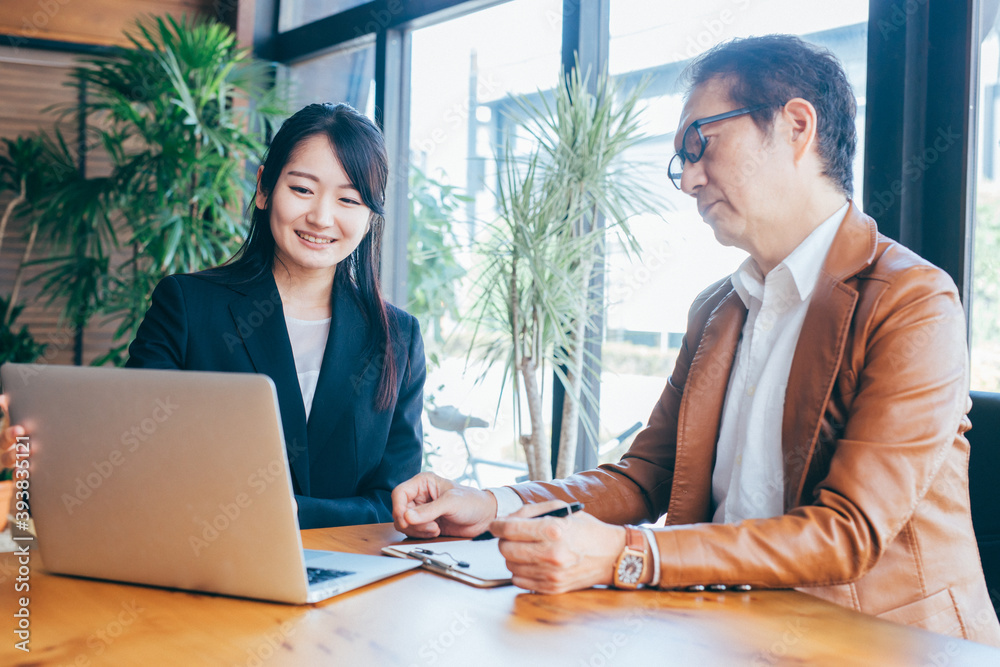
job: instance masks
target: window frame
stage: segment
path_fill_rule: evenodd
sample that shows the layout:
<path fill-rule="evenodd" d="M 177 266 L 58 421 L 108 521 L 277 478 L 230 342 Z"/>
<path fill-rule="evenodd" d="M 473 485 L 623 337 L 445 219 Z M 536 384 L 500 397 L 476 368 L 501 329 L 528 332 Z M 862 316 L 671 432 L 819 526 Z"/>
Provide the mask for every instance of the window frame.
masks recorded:
<path fill-rule="evenodd" d="M 881 233 L 900 241 L 949 273 L 958 287 L 968 318 L 971 308 L 971 281 L 976 185 L 976 148 L 980 0 L 869 0 L 867 109 L 862 194 L 864 209 L 876 214 Z M 376 43 L 376 119 L 383 128 L 394 166 L 390 176 L 386 238 L 382 270 L 387 296 L 392 300 L 405 299 L 406 253 L 406 175 L 408 168 L 409 30 L 501 4 L 507 0 L 376 0 L 280 33 L 278 27 L 281 0 L 246 0 L 239 2 L 239 25 L 249 26 L 256 56 L 286 64 L 343 46 L 349 42 L 374 35 Z M 611 0 L 563 0 L 563 66 L 572 67 L 574 50 L 597 71 L 608 55 L 607 19 Z M 960 135 L 959 150 L 948 149 L 913 181 L 911 167 L 942 129 L 951 127 Z M 0 41 L 29 48 L 86 53 L 105 51 L 105 47 L 0 34 Z M 557 443 L 561 410 L 553 410 L 553 434 Z M 595 442 L 580 447 L 581 457 L 591 456 Z M 578 467 L 590 467 L 597 458 L 580 458 Z"/>
<path fill-rule="evenodd" d="M 975 211 L 975 150 L 978 62 L 979 0 L 869 0 L 865 146 L 861 200 L 866 211 L 876 211 L 880 230 L 944 269 L 955 280 L 968 317 L 970 313 L 973 218 Z M 254 44 L 257 55 L 284 63 L 311 56 L 374 32 L 376 43 L 376 119 L 385 133 L 392 168 L 387 193 L 387 224 L 382 270 L 385 292 L 390 300 L 406 302 L 407 178 L 409 163 L 409 30 L 507 2 L 502 0 L 377 0 L 278 34 L 277 24 L 280 0 L 257 0 L 256 9 L 272 15 L 256 17 L 255 26 L 271 25 L 270 35 Z M 610 0 L 563 0 L 562 62 L 566 72 L 574 65 L 574 54 L 579 52 L 581 64 L 598 72 L 608 61 Z M 959 132 L 958 150 L 946 150 L 915 179 L 911 180 L 913 162 L 932 144 L 942 129 Z M 579 470 L 595 466 L 597 446 L 582 428 L 577 465 Z M 557 389 L 553 402 L 553 462 L 557 456 L 562 397 Z M 599 376 L 591 366 L 587 380 L 599 391 Z M 596 419 L 598 405 L 585 408 Z M 592 351 L 599 360 L 600 343 Z M 597 298 L 604 299 L 602 283 Z"/>
<path fill-rule="evenodd" d="M 896 240 L 948 272 L 956 284 L 966 313 L 968 335 L 972 335 L 970 326 L 972 250 L 976 191 L 976 111 L 978 100 L 979 0 L 870 0 L 865 167 L 863 207 L 877 218 L 880 232 Z M 942 131 L 961 135 L 954 147 L 930 153 Z M 914 167 L 920 174 L 914 179 Z"/>

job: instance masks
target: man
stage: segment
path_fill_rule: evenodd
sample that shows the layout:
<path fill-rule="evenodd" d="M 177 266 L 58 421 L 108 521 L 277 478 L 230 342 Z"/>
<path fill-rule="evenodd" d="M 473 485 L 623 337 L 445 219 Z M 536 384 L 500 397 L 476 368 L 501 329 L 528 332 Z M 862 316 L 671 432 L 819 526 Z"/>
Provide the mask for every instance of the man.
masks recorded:
<path fill-rule="evenodd" d="M 688 327 L 675 368 L 647 424 L 620 462 L 556 481 L 479 492 L 424 473 L 394 489 L 393 512 L 397 528 L 414 537 L 470 536 L 488 528 L 497 536 L 517 586 L 549 594 L 604 584 L 618 586 L 796 588 L 867 614 L 1000 646 L 1000 628 L 985 585 L 970 517 L 967 472 L 968 361 L 963 310 L 949 276 L 889 239 L 851 201 L 855 102 L 843 68 L 832 55 L 787 35 L 729 41 L 706 54 L 690 67 L 691 86 L 678 127 L 670 175 L 680 189 L 697 199 L 699 211 L 721 243 L 746 249 L 750 256 L 737 272 L 703 291 L 690 310 Z M 527 519 L 568 501 L 584 502 L 585 512 L 566 518 Z M 636 528 L 628 524 L 651 522 L 666 513 L 666 528 Z"/>

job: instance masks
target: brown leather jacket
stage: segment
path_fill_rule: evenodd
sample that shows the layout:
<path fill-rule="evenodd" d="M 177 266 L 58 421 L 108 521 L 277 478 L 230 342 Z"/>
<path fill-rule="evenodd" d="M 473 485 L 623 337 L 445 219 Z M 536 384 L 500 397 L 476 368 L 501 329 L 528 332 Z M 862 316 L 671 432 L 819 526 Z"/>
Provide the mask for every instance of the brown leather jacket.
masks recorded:
<path fill-rule="evenodd" d="M 731 525 L 710 523 L 713 512 L 711 481 L 724 398 L 746 311 L 728 278 L 703 291 L 690 310 L 688 329 L 673 372 L 646 426 L 620 461 L 555 482 L 522 484 L 513 488 L 528 503 L 556 498 L 583 501 L 588 512 L 607 522 L 621 524 L 654 521 L 666 511 L 666 527 L 655 532 L 662 563 L 659 586 L 673 588 L 701 584 L 747 584 L 761 588 L 796 588 L 842 605 L 886 619 L 999 646 L 1000 630 L 985 584 L 970 515 L 968 485 L 968 363 L 964 314 L 954 284 L 947 274 L 877 232 L 876 223 L 852 205 L 835 238 L 809 306 L 789 376 L 783 422 L 785 515 Z"/>

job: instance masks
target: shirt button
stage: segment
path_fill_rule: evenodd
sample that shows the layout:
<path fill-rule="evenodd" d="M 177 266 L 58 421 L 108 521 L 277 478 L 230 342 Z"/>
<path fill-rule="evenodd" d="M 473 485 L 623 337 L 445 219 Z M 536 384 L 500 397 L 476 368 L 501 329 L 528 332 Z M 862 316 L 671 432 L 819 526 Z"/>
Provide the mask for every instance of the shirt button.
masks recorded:
<path fill-rule="evenodd" d="M 747 390 L 747 396 L 751 396 L 750 397 L 754 396 L 755 390 L 755 386 L 749 386 Z"/>

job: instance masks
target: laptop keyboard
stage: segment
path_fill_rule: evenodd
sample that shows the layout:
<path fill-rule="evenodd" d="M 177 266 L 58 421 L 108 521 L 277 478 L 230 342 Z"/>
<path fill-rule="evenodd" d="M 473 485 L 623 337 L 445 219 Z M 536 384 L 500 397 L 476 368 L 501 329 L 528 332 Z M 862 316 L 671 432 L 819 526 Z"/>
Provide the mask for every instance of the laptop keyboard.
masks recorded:
<path fill-rule="evenodd" d="M 332 569 L 307 567 L 307 572 L 308 582 L 310 586 L 353 574 L 355 572 L 344 571 Z"/>

